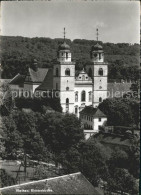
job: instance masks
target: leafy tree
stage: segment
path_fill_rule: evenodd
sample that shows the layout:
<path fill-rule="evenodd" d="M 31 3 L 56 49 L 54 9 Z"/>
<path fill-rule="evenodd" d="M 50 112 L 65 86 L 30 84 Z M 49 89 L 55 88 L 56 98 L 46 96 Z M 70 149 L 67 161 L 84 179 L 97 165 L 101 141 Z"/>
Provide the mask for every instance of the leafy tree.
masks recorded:
<path fill-rule="evenodd" d="M 7 174 L 7 173 L 4 169 L 0 169 L 0 174 L 1 178 L 0 182 L 1 180 L 1 187 L 4 187 L 13 185 L 17 183 L 17 182 L 11 175 Z"/>
<path fill-rule="evenodd" d="M 139 121 L 139 102 L 135 100 L 123 98 L 110 98 L 105 100 L 99 105 L 99 109 L 104 112 L 107 116 L 108 120 L 108 125 L 119 126 L 129 126 L 133 127 L 134 125 L 138 127 Z"/>

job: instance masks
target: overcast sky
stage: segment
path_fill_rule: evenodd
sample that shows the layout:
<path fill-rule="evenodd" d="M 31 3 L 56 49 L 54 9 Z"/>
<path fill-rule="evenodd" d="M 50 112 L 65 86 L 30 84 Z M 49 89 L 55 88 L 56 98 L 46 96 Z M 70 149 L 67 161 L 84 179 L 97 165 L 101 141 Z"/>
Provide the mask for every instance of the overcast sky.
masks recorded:
<path fill-rule="evenodd" d="M 111 42 L 115 43 L 120 42 L 135 43 L 139 43 L 140 27 L 140 6 L 139 2 L 131 1 L 110 1 L 105 2 L 95 1 L 61 0 L 57 1 L 53 0 L 51 1 L 2 1 L 2 29 L 1 31 L 2 35 L 14 36 L 35 37 L 63 38 L 63 28 L 66 27 L 66 37 L 71 40 L 76 39 L 83 39 L 96 40 L 96 28 L 99 27 L 99 39 L 104 42 Z"/>

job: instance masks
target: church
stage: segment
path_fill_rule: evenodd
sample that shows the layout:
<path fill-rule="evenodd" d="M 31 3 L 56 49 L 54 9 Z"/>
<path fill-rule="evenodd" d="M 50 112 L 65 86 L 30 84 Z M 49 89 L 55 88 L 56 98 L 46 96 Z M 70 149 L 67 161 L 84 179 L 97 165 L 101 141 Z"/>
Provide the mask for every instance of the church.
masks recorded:
<path fill-rule="evenodd" d="M 43 94 L 46 91 L 51 90 L 59 92 L 60 102 L 62 109 L 63 113 L 74 113 L 78 117 L 80 117 L 80 113 L 86 106 L 90 106 L 96 109 L 103 100 L 107 98 L 107 84 L 108 68 L 108 64 L 104 60 L 104 54 L 103 47 L 98 43 L 91 47 L 90 54 L 90 63 L 85 66 L 85 70 L 84 68 L 76 74 L 75 67 L 75 63 L 72 59 L 71 49 L 69 45 L 65 42 L 65 32 L 64 34 L 64 40 L 62 44 L 58 46 L 57 55 L 57 60 L 53 67 L 49 69 L 47 68 L 38 68 L 36 60 L 34 62 L 34 68 L 29 67 L 27 75 L 23 75 L 19 74 L 17 75 L 11 80 L 10 85 L 12 90 L 17 90 L 23 93 L 30 91 L 30 92 Z M 104 115 L 101 111 L 101 117 Z M 102 125 L 102 122 L 99 123 Z M 92 126 L 89 127 L 92 128 Z"/>

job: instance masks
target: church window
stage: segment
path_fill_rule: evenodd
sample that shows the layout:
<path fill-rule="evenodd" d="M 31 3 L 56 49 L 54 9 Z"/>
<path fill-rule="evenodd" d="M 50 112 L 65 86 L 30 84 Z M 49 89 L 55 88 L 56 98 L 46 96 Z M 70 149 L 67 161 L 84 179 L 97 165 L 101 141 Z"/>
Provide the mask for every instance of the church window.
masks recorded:
<path fill-rule="evenodd" d="M 66 98 L 66 104 L 69 104 L 69 98 Z"/>
<path fill-rule="evenodd" d="M 101 58 L 101 53 L 99 53 L 99 61 Z"/>
<path fill-rule="evenodd" d="M 68 59 L 68 53 L 66 53 L 66 59 Z"/>
<path fill-rule="evenodd" d="M 85 91 L 82 91 L 81 94 L 81 101 L 84 102 L 86 101 L 86 95 Z"/>
<path fill-rule="evenodd" d="M 70 76 L 70 69 L 68 67 L 65 71 L 65 75 L 68 76 Z"/>
<path fill-rule="evenodd" d="M 102 76 L 103 76 L 103 69 L 101 67 L 98 72 L 99 75 Z"/>
<path fill-rule="evenodd" d="M 89 68 L 88 74 L 91 78 L 92 76 L 92 70 L 93 69 Z"/>
<path fill-rule="evenodd" d="M 92 92 L 90 90 L 89 95 L 89 102 L 93 101 L 92 100 Z"/>
<path fill-rule="evenodd" d="M 69 110 L 69 100 L 70 99 L 66 98 L 66 111 L 68 114 Z"/>
<path fill-rule="evenodd" d="M 75 92 L 75 102 L 78 102 L 78 92 Z"/>
<path fill-rule="evenodd" d="M 100 96 L 99 101 L 100 102 L 102 102 L 102 98 Z"/>
<path fill-rule="evenodd" d="M 56 69 L 56 77 L 60 76 L 59 75 L 59 72 L 57 67 Z"/>
<path fill-rule="evenodd" d="M 66 91 L 69 91 L 69 87 L 66 87 Z"/>
<path fill-rule="evenodd" d="M 78 112 L 78 108 L 76 106 L 75 108 L 75 114 L 79 113 Z"/>

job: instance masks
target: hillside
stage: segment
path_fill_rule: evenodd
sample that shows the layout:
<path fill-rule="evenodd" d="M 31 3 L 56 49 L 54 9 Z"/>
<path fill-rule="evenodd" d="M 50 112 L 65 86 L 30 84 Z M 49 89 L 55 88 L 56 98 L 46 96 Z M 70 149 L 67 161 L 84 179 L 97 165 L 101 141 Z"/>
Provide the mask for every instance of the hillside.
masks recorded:
<path fill-rule="evenodd" d="M 39 67 L 52 67 L 53 63 L 56 58 L 56 54 L 57 50 L 59 44 L 62 43 L 63 39 L 37 38 L 16 37 L 2 36 L 1 39 L 1 62 L 3 70 L 2 77 L 8 79 L 14 77 L 18 72 L 22 73 L 26 73 L 27 67 L 31 65 L 34 58 L 38 60 Z M 103 46 L 105 54 L 105 61 L 109 61 L 109 79 L 126 79 L 137 80 L 139 76 L 138 73 L 139 62 L 140 48 L 138 44 L 131 45 L 127 43 L 120 43 L 116 44 L 112 43 L 104 43 L 100 42 Z M 68 39 L 65 41 L 70 45 L 72 53 L 73 60 L 77 61 L 76 62 L 76 69 L 78 70 L 82 68 L 86 63 L 90 61 L 90 57 L 89 53 L 92 45 L 96 44 L 96 41 L 90 40 L 86 40 L 76 39 L 72 41 Z"/>

